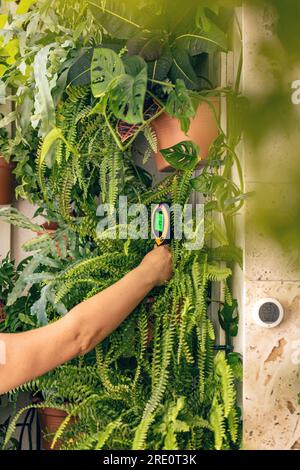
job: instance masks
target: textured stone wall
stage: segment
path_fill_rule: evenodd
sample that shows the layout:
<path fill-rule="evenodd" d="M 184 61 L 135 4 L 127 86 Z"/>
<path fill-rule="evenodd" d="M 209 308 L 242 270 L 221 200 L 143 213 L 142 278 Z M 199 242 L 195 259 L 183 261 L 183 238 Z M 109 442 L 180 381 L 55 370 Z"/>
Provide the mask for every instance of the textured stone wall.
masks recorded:
<path fill-rule="evenodd" d="M 238 283 L 242 285 L 242 300 L 244 340 L 244 378 L 243 401 L 244 429 L 244 448 L 249 449 L 273 450 L 282 449 L 300 449 L 300 407 L 297 402 L 297 396 L 300 391 L 300 267 L 299 252 L 292 252 L 288 246 L 281 248 L 264 231 L 256 228 L 252 221 L 253 212 L 256 208 L 255 199 L 247 203 L 244 215 L 244 240 L 245 260 L 244 273 L 239 276 Z M 261 203 L 271 204 L 274 211 L 283 211 L 289 213 L 292 196 L 286 169 L 298 158 L 299 138 L 296 129 L 286 134 L 278 133 L 268 137 L 259 150 L 259 155 L 253 155 L 251 149 L 244 142 L 243 157 L 247 191 L 254 191 L 261 196 Z M 276 40 L 272 32 L 272 13 L 265 7 L 258 9 L 244 8 L 243 14 L 244 54 L 243 87 L 245 92 L 249 93 L 255 98 L 271 89 L 275 84 L 276 74 L 272 64 L 268 63 L 259 52 L 260 38 L 276 45 Z M 256 301 L 266 297 L 273 297 L 281 303 L 285 311 L 284 321 L 277 327 L 269 330 L 256 325 L 252 318 L 252 310 Z"/>

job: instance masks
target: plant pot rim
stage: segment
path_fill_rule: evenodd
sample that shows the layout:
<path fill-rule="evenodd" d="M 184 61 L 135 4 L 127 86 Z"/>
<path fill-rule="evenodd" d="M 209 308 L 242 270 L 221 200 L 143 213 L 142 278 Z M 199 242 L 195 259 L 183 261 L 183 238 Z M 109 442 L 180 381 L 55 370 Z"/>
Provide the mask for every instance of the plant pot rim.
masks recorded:
<path fill-rule="evenodd" d="M 152 120 L 151 125 L 155 126 L 156 121 L 163 120 L 174 120 L 178 121 L 177 117 L 171 116 L 167 111 L 163 111 L 165 112 L 160 113 L 156 118 Z M 209 101 L 216 103 L 220 103 L 221 99 L 220 96 L 209 96 L 211 97 L 207 97 L 206 100 Z M 197 106 L 197 110 L 200 106 L 207 104 L 207 102 L 203 100 L 204 101 L 200 100 Z"/>
<path fill-rule="evenodd" d="M 16 164 L 12 162 L 7 162 L 5 158 L 1 155 L 0 156 L 0 168 L 5 168 L 14 169 L 16 166 Z"/>
<path fill-rule="evenodd" d="M 44 408 L 40 408 L 38 409 L 39 413 L 49 416 L 55 416 L 59 417 L 63 416 L 67 416 L 67 412 L 66 411 L 55 408 L 50 407 L 46 407 Z"/>

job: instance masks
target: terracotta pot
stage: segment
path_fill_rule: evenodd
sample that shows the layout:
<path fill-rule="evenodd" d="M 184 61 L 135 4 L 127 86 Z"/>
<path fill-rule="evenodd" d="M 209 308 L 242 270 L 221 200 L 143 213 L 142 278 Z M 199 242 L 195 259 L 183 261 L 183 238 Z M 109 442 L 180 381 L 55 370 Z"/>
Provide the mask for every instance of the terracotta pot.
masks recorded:
<path fill-rule="evenodd" d="M 13 200 L 14 192 L 14 179 L 13 170 L 15 165 L 11 163 L 7 163 L 4 158 L 0 156 L 0 205 L 4 205 L 11 204 Z"/>
<path fill-rule="evenodd" d="M 6 319 L 5 307 L 2 301 L 0 301 L 0 323 L 3 323 Z"/>
<path fill-rule="evenodd" d="M 42 450 L 52 450 L 51 447 L 52 439 L 59 427 L 67 416 L 67 412 L 53 408 L 38 409 L 41 431 Z M 61 441 L 57 441 L 57 442 L 53 450 L 59 449 L 61 445 Z M 70 422 L 75 422 L 72 418 Z"/>
<path fill-rule="evenodd" d="M 169 164 L 163 157 L 159 150 L 174 146 L 176 144 L 185 140 L 190 140 L 199 146 L 201 159 L 198 164 L 204 166 L 204 160 L 208 155 L 210 146 L 218 136 L 219 132 L 214 113 L 210 105 L 205 102 L 200 102 L 195 118 L 192 119 L 188 133 L 184 134 L 180 127 L 180 122 L 175 118 L 170 117 L 167 113 L 163 113 L 156 119 L 152 121 L 152 125 L 157 137 L 158 151 L 155 155 L 156 166 L 158 171 L 172 171 L 172 168 Z M 220 110 L 220 100 L 216 97 L 212 97 L 208 99 L 214 108 L 218 117 Z"/>
<path fill-rule="evenodd" d="M 47 221 L 41 225 L 49 234 L 54 233 L 59 227 L 57 223 L 52 221 Z"/>
<path fill-rule="evenodd" d="M 41 227 L 45 230 L 44 231 L 42 230 L 38 232 L 36 232 L 38 236 L 41 236 L 42 235 L 46 232 L 51 238 L 53 235 L 59 227 L 57 223 L 55 222 L 49 221 L 42 224 L 41 223 Z M 60 258 L 61 254 L 60 249 L 58 244 L 56 241 L 55 243 L 57 254 Z"/>

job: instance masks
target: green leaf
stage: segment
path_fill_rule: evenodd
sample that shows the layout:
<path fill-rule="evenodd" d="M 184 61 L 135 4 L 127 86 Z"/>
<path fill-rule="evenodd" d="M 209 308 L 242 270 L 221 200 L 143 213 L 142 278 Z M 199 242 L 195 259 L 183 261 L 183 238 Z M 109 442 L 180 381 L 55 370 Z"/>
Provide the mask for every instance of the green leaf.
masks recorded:
<path fill-rule="evenodd" d="M 98 450 L 102 449 L 106 442 L 114 431 L 115 429 L 120 428 L 120 427 L 122 423 L 120 418 L 115 421 L 111 422 L 106 426 L 104 430 L 98 433 L 97 438 L 97 443 L 94 450 Z"/>
<path fill-rule="evenodd" d="M 41 151 L 39 165 L 40 163 L 40 167 L 44 162 L 48 154 L 48 153 L 55 142 L 59 139 L 63 138 L 61 131 L 56 127 L 55 127 L 47 134 L 43 141 Z"/>
<path fill-rule="evenodd" d="M 223 405 L 219 403 L 216 396 L 214 396 L 210 412 L 209 418 L 210 424 L 214 433 L 215 445 L 215 450 L 220 450 L 222 447 L 223 440 L 225 436 L 224 411 Z"/>
<path fill-rule="evenodd" d="M 173 62 L 173 58 L 168 45 L 165 46 L 160 57 L 154 61 L 147 62 L 148 68 L 148 75 L 150 79 L 155 80 L 162 81 L 166 79 L 171 67 Z"/>
<path fill-rule="evenodd" d="M 42 229 L 39 225 L 32 223 L 30 219 L 25 216 L 16 209 L 11 207 L 3 207 L 5 208 L 0 208 L 0 219 L 14 226 L 35 231 L 39 231 Z"/>
<path fill-rule="evenodd" d="M 128 51 L 129 55 L 138 55 L 148 61 L 152 61 L 157 60 L 161 56 L 164 43 L 164 39 L 160 31 L 150 31 L 152 32 L 143 31 L 143 32 L 129 39 L 126 44 Z"/>
<path fill-rule="evenodd" d="M 47 310 L 47 306 L 48 300 L 47 295 L 49 288 L 49 286 L 44 286 L 41 290 L 41 295 L 39 299 L 31 306 L 31 315 L 36 316 L 38 323 L 39 326 L 43 326 L 48 324 Z"/>
<path fill-rule="evenodd" d="M 21 313 L 19 315 L 19 320 L 23 323 L 28 325 L 34 327 L 36 326 L 34 322 L 30 317 L 31 316 Z"/>
<path fill-rule="evenodd" d="M 64 143 L 70 152 L 77 154 L 77 150 L 73 148 L 65 138 L 62 133 L 62 132 L 59 128 L 55 127 L 45 136 L 42 145 L 39 160 L 39 169 L 41 169 L 47 157 L 47 156 L 53 145 L 58 139 L 61 139 Z"/>
<path fill-rule="evenodd" d="M 23 15 L 23 14 L 27 13 L 30 8 L 37 0 L 21 0 L 17 8 L 16 13 L 17 14 Z"/>
<path fill-rule="evenodd" d="M 98 0 L 88 0 L 88 6 L 99 25 L 107 31 L 113 38 L 122 39 L 128 39 L 132 37 L 144 28 L 139 23 L 139 16 L 135 7 L 127 1 L 128 2 L 121 2 L 117 0 L 105 0 L 103 3 Z"/>
<path fill-rule="evenodd" d="M 55 109 L 53 99 L 51 93 L 51 88 L 52 86 L 48 80 L 48 72 L 47 67 L 49 55 L 51 50 L 54 46 L 50 44 L 39 50 L 35 57 L 33 66 L 34 70 L 35 86 L 36 84 L 34 107 L 34 115 L 31 119 L 32 126 L 35 128 L 40 124 L 40 135 L 45 136 L 55 125 Z"/>
<path fill-rule="evenodd" d="M 109 105 L 116 118 L 121 119 L 130 124 L 138 124 L 144 121 L 143 113 L 144 109 L 144 103 L 147 86 L 147 67 L 145 61 L 140 57 L 133 56 L 127 59 L 126 62 L 126 69 L 130 74 L 125 74 L 121 76 L 111 90 L 109 98 Z"/>
<path fill-rule="evenodd" d="M 211 6 L 211 1 L 206 4 L 204 2 L 200 2 L 203 4 L 198 6 L 196 17 L 196 22 L 197 28 L 201 29 L 207 32 L 209 31 L 211 27 L 211 23 L 210 19 L 206 16 L 205 12 L 205 8 L 208 7 L 212 9 L 213 9 L 216 14 L 218 13 L 218 6 L 216 5 Z"/>
<path fill-rule="evenodd" d="M 29 252 L 41 249 L 48 245 L 51 240 L 51 238 L 49 234 L 45 232 L 41 235 L 39 235 L 29 240 L 22 244 L 22 249 L 27 252 Z M 41 226 L 40 230 L 42 233 L 43 229 Z"/>
<path fill-rule="evenodd" d="M 73 86 L 80 86 L 89 85 L 91 82 L 91 65 L 93 54 L 93 48 L 84 49 L 77 51 L 78 55 L 72 63 L 71 67 L 66 69 L 67 77 L 67 83 Z"/>
<path fill-rule="evenodd" d="M 180 120 L 181 126 L 182 131 L 186 133 L 188 132 L 190 122 L 190 118 L 195 117 L 195 110 L 193 106 L 192 102 L 187 89 L 183 80 L 179 79 L 176 82 L 174 91 L 173 89 L 168 97 L 166 105 L 166 111 L 170 116 L 175 117 Z"/>
<path fill-rule="evenodd" d="M 191 59 L 188 53 L 184 47 L 173 46 L 171 49 L 173 60 L 172 65 L 170 71 L 170 77 L 173 83 L 175 83 L 177 79 L 182 79 L 188 89 L 194 90 L 198 90 L 200 83 L 199 79 L 191 62 Z"/>
<path fill-rule="evenodd" d="M 238 330 L 239 316 L 237 308 L 238 306 L 237 301 L 238 300 L 234 299 L 232 301 L 232 305 L 225 303 L 225 305 L 219 310 L 218 315 L 220 324 L 222 328 L 229 336 L 233 337 L 237 336 Z"/>
<path fill-rule="evenodd" d="M 227 355 L 227 360 L 230 367 L 236 380 L 242 380 L 243 378 L 243 369 L 242 358 L 241 354 L 233 352 Z"/>
<path fill-rule="evenodd" d="M 204 52 L 210 54 L 219 50 L 223 51 L 227 51 L 227 37 L 225 33 L 218 28 L 215 24 L 211 22 L 209 31 L 202 30 L 196 29 L 190 32 L 181 35 L 176 38 L 175 43 L 180 47 L 186 50 L 188 54 L 192 56 L 200 54 Z"/>
<path fill-rule="evenodd" d="M 199 149 L 197 145 L 190 141 L 183 141 L 175 145 L 166 149 L 160 150 L 163 156 L 171 166 L 178 170 L 192 170 L 196 165 L 198 161 Z"/>
<path fill-rule="evenodd" d="M 236 262 L 237 263 L 242 267 L 243 263 L 243 252 L 241 248 L 233 245 L 223 245 L 213 248 L 210 249 L 210 259 L 214 261 Z"/>
<path fill-rule="evenodd" d="M 190 181 L 192 188 L 196 191 L 205 194 L 213 194 L 216 190 L 219 185 L 225 186 L 224 185 L 225 181 L 223 177 L 219 175 L 216 175 L 207 173 L 203 173 Z"/>
<path fill-rule="evenodd" d="M 6 127 L 8 125 L 12 122 L 16 120 L 17 116 L 17 115 L 16 111 L 13 111 L 9 113 L 0 120 L 0 128 Z"/>
<path fill-rule="evenodd" d="M 212 263 L 207 265 L 207 274 L 209 279 L 216 282 L 220 282 L 228 278 L 232 273 L 231 269 L 227 267 L 223 267 L 217 264 L 212 264 Z"/>
<path fill-rule="evenodd" d="M 8 17 L 8 15 L 6 14 L 0 14 L 0 29 L 3 29 L 7 21 Z"/>
<path fill-rule="evenodd" d="M 91 84 L 93 95 L 96 97 L 100 97 L 107 93 L 113 82 L 118 78 L 125 73 L 124 65 L 121 60 L 117 53 L 110 49 L 104 48 L 98 48 L 94 50 L 92 59 L 91 68 Z"/>

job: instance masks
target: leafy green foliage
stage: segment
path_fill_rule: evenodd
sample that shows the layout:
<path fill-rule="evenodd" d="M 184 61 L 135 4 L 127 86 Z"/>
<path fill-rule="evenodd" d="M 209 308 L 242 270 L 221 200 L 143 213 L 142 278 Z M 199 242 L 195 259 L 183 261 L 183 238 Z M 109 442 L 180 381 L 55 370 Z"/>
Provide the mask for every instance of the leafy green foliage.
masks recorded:
<path fill-rule="evenodd" d="M 142 58 L 137 56 L 135 57 L 131 57 L 127 59 L 125 65 L 127 72 L 127 74 L 122 77 L 121 76 L 114 87 L 113 87 L 110 98 L 110 105 L 112 111 L 116 117 L 125 121 L 130 124 L 138 124 L 143 122 L 143 117 L 144 103 L 147 85 L 147 73 L 146 64 Z"/>
<path fill-rule="evenodd" d="M 122 39 L 128 39 L 137 33 L 137 32 L 143 28 L 140 26 L 136 11 L 134 7 L 134 2 L 130 1 L 125 4 L 117 0 L 108 0 L 101 4 L 101 3 L 96 0 L 88 0 L 89 7 L 100 25 L 105 28 L 109 35 L 115 38 Z"/>
<path fill-rule="evenodd" d="M 175 403 L 166 404 L 167 408 L 163 415 L 163 419 L 162 423 L 156 426 L 155 431 L 163 436 L 163 450 L 177 450 L 178 448 L 176 433 L 189 432 L 190 426 L 184 421 L 178 419 L 178 416 L 184 407 L 185 401 L 185 397 L 179 397 Z"/>
<path fill-rule="evenodd" d="M 171 166 L 178 170 L 190 170 L 194 169 L 198 161 L 198 157 L 199 151 L 198 147 L 191 141 L 183 141 L 171 147 L 166 149 L 162 149 L 161 152 L 163 156 Z"/>
<path fill-rule="evenodd" d="M 124 5 L 122 1 L 109 0 L 101 4 L 93 0 L 88 0 L 89 7 L 97 22 L 107 31 L 108 35 L 123 41 L 131 55 L 137 54 L 144 58 L 148 64 L 149 77 L 158 80 L 170 79 L 175 83 L 177 79 L 182 79 L 188 88 L 198 90 L 201 86 L 201 81 L 197 71 L 197 67 L 203 59 L 203 53 L 212 53 L 219 50 L 227 50 L 227 36 L 222 23 L 222 12 L 209 4 L 205 8 L 193 0 L 189 0 L 184 4 L 178 0 L 173 0 L 171 9 L 169 3 L 156 0 L 151 0 L 147 2 L 139 1 L 129 1 Z"/>
<path fill-rule="evenodd" d="M 211 282 L 224 282 L 230 275 L 230 269 L 219 265 L 212 257 L 208 246 L 199 251 L 187 251 L 181 241 L 173 240 L 172 245 L 175 273 L 168 285 L 156 288 L 151 294 L 156 300 L 149 306 L 146 301 L 142 302 L 127 320 L 93 352 L 53 371 L 27 385 L 24 389 L 44 390 L 45 403 L 37 406 L 53 406 L 66 410 L 67 417 L 54 438 L 53 445 L 60 439 L 64 448 L 176 449 L 225 448 L 236 445 L 239 434 L 239 415 L 236 409 L 234 373 L 223 354 L 214 355 L 215 334 L 209 318 L 207 299 Z M 13 308 L 26 286 L 39 286 L 38 296 L 30 306 L 29 319 L 41 324 L 51 321 L 83 300 L 106 288 L 135 267 L 152 245 L 150 240 L 99 240 L 96 235 L 96 207 L 92 195 L 115 204 L 118 194 L 127 194 L 130 202 L 158 203 L 162 198 L 172 203 L 184 203 L 190 197 L 192 169 L 176 172 L 151 189 L 144 184 L 128 155 L 121 153 L 110 134 L 102 117 L 89 113 L 92 108 L 90 90 L 80 89 L 72 90 L 57 113 L 57 124 L 60 138 L 52 142 L 56 145 L 50 168 L 43 164 L 45 159 L 38 155 L 43 191 L 51 203 L 49 211 L 59 219 L 60 227 L 53 235 L 46 233 L 26 243 L 25 248 L 34 251 L 19 274 L 9 295 L 9 302 Z M 7 221 L 37 230 L 37 227 L 13 210 L 2 214 Z M 226 300 L 233 305 L 230 293 L 226 292 Z M 14 426 L 14 420 L 7 435 L 7 441 Z M 238 371 L 232 356 L 233 370 Z"/>
<path fill-rule="evenodd" d="M 178 79 L 177 78 L 174 90 L 170 91 L 166 105 L 166 111 L 170 116 L 175 117 L 175 116 L 179 119 L 181 124 L 181 128 L 183 132 L 187 133 L 189 126 L 190 118 L 195 117 L 195 110 L 192 104 L 192 101 L 182 80 Z"/>
<path fill-rule="evenodd" d="M 120 57 L 113 50 L 104 48 L 98 48 L 94 50 L 91 66 L 91 86 L 94 97 L 100 97 L 106 93 L 112 87 L 112 83 L 121 75 L 125 75 L 125 69 L 122 61 Z"/>
<path fill-rule="evenodd" d="M 232 304 L 225 303 L 219 311 L 218 313 L 220 324 L 223 329 L 229 336 L 234 337 L 237 335 L 238 331 L 238 327 L 239 317 L 237 309 L 237 302 L 234 298 L 231 303 Z"/>
<path fill-rule="evenodd" d="M 0 309 L 3 317 L 0 320 L 0 332 L 17 332 L 26 330 L 36 326 L 36 322 L 34 318 L 31 317 L 31 308 L 34 303 L 39 297 L 39 289 L 35 287 L 29 289 L 26 295 L 18 297 L 14 305 L 9 305 L 9 298 L 15 284 L 21 273 L 23 268 L 22 264 L 16 268 L 14 262 L 10 261 L 8 255 L 0 262 Z"/>

